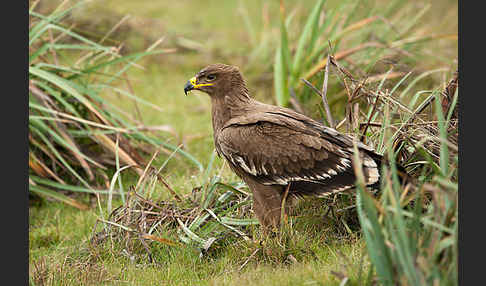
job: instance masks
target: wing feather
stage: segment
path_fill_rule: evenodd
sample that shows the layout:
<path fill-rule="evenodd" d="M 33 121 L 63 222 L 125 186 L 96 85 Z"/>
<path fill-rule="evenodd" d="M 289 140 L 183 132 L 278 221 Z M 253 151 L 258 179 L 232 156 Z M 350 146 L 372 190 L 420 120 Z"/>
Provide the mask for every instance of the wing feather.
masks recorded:
<path fill-rule="evenodd" d="M 218 152 L 226 158 L 240 174 L 244 172 L 263 184 L 270 185 L 286 185 L 290 182 L 294 184 L 301 185 L 301 189 L 313 189 L 303 193 L 315 192 L 319 193 L 334 191 L 351 187 L 356 183 L 352 166 L 353 151 L 352 138 L 341 134 L 316 122 L 305 120 L 286 114 L 262 112 L 254 113 L 250 116 L 234 118 L 227 123 L 216 136 Z M 378 166 L 374 159 L 367 154 L 371 148 L 363 144 L 359 144 L 367 184 L 375 184 L 378 180 Z"/>

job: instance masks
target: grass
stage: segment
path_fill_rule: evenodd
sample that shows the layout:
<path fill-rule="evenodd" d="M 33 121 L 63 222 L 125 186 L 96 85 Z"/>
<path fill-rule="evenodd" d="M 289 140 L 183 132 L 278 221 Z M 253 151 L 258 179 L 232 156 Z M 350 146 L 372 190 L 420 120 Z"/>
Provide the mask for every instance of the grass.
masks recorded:
<path fill-rule="evenodd" d="M 83 36 L 64 27 L 61 22 L 64 17 L 77 8 L 79 4 L 63 9 L 63 4 L 47 16 L 36 13 L 34 3 L 29 11 L 30 20 L 29 35 L 29 168 L 29 190 L 33 193 L 57 199 L 83 210 L 88 209 L 85 205 L 52 189 L 59 188 L 66 190 L 91 193 L 106 193 L 106 190 L 99 190 L 99 178 L 108 178 L 106 171 L 110 166 L 118 166 L 120 162 L 135 167 L 146 164 L 139 144 L 146 144 L 145 149 L 156 148 L 160 145 L 169 150 L 174 150 L 200 167 L 199 162 L 179 148 L 140 131 L 147 127 L 142 124 L 135 125 L 136 120 L 128 120 L 122 116 L 114 106 L 100 96 L 103 90 L 111 89 L 119 95 L 131 99 L 134 104 L 144 104 L 160 111 L 158 107 L 109 84 L 121 77 L 139 59 L 150 54 L 163 53 L 168 51 L 152 51 L 160 41 L 156 42 L 144 52 L 121 56 L 116 48 L 104 46 Z M 77 58 L 76 63 L 70 62 L 71 58 Z M 141 169 L 135 169 L 140 176 Z"/>
<path fill-rule="evenodd" d="M 363 252 L 364 244 L 358 241 L 332 241 L 321 233 L 310 238 L 306 233 L 295 236 L 295 248 L 306 253 L 300 256 L 294 253 L 299 262 L 292 262 L 285 259 L 277 262 L 267 261 L 279 256 L 274 253 L 257 253 L 256 259 L 250 259 L 249 264 L 245 262 L 259 246 L 252 242 L 241 242 L 227 247 L 215 257 L 205 257 L 201 259 L 197 250 L 186 246 L 171 247 L 162 245 L 152 248 L 157 264 L 153 264 L 124 256 L 120 245 L 114 244 L 115 250 L 108 246 L 90 249 L 89 239 L 97 216 L 94 212 L 82 213 L 71 207 L 62 204 L 49 202 L 41 208 L 31 208 L 30 249 L 32 279 L 36 281 L 44 280 L 46 284 L 77 285 L 96 284 L 108 281 L 141 285 L 152 285 L 163 281 L 163 285 L 231 285 L 244 281 L 257 285 L 277 285 L 283 282 L 288 285 L 302 285 L 313 282 L 320 284 L 340 281 L 339 275 L 333 275 L 331 271 L 347 273 L 351 278 L 358 277 L 358 272 L 349 270 L 349 263 L 355 263 L 357 269 Z M 276 247 L 268 247 L 268 251 L 279 249 Z"/>
<path fill-rule="evenodd" d="M 93 195 L 77 194 L 76 200 L 90 207 L 88 211 L 80 211 L 68 205 L 46 199 L 32 201 L 29 210 L 29 268 L 31 282 L 35 285 L 97 285 L 101 284 L 146 285 L 231 285 L 243 282 L 253 285 L 359 285 L 378 280 L 382 272 L 401 273 L 400 257 L 391 256 L 388 270 L 370 266 L 379 262 L 367 248 L 371 237 L 360 231 L 358 219 L 363 223 L 367 217 L 358 217 L 355 210 L 340 212 L 335 217 L 327 215 L 329 200 L 305 200 L 300 206 L 300 217 L 289 217 L 292 227 L 280 236 L 259 241 L 260 235 L 257 227 L 241 227 L 242 231 L 251 235 L 250 242 L 227 235 L 220 244 L 215 243 L 208 254 L 200 258 L 200 247 L 182 242 L 177 246 L 152 242 L 149 248 L 156 263 L 150 263 L 143 246 L 130 240 L 109 240 L 94 247 L 90 242 L 91 236 L 105 226 L 96 219 L 108 217 L 108 197 L 102 194 L 99 201 Z M 159 131 L 150 133 L 175 146 L 183 143 L 184 150 L 195 157 L 205 168 L 213 158 L 213 146 L 210 119 L 210 102 L 206 95 L 195 93 L 185 98 L 182 91 L 183 83 L 202 67 L 211 62 L 226 62 L 240 65 L 249 81 L 250 91 L 258 99 L 273 103 L 279 102 L 273 95 L 273 49 L 281 36 L 279 3 L 275 1 L 267 5 L 260 1 L 223 2 L 215 1 L 178 2 L 170 4 L 163 2 L 140 1 L 135 5 L 129 2 L 105 1 L 100 5 L 92 4 L 73 14 L 73 20 L 87 25 L 80 25 L 80 31 L 96 32 L 100 37 L 127 14 L 133 15 L 126 21 L 125 33 L 114 32 L 106 43 L 127 42 L 127 52 L 142 51 L 156 38 L 167 36 L 160 48 L 179 48 L 178 52 L 167 57 L 151 56 L 140 63 L 145 69 L 133 68 L 126 72 L 130 81 L 114 81 L 116 86 L 160 107 L 162 111 L 134 103 L 112 91 L 104 91 L 101 97 L 142 120 L 146 126 L 159 126 Z M 454 65 L 455 48 L 450 39 L 438 39 L 422 46 L 420 61 L 414 64 L 415 73 L 404 79 L 397 93 L 401 93 L 408 107 L 414 110 L 431 94 L 430 90 L 446 85 Z M 216 157 L 207 175 L 182 157 L 177 156 L 170 159 L 160 173 L 169 185 L 181 196 L 188 196 L 218 174 L 223 183 L 235 183 L 240 180 Z M 438 1 L 431 1 L 433 6 L 410 30 L 453 33 L 457 27 L 451 19 L 457 19 L 457 4 L 438 5 Z M 450 249 L 446 235 L 441 240 L 433 227 L 415 223 L 405 231 L 419 230 L 433 235 L 424 239 L 419 250 L 432 250 L 431 260 L 443 257 L 443 262 L 419 260 L 422 266 L 437 265 L 434 277 L 450 277 L 439 272 L 455 263 L 447 262 L 451 255 L 440 250 Z M 289 49 L 294 56 L 303 27 L 317 1 L 285 1 L 287 16 L 296 8 L 288 33 Z M 342 120 L 346 94 L 338 72 L 334 67 L 330 72 L 329 103 L 334 116 Z M 440 179 L 447 182 L 457 169 L 446 153 L 430 154 L 423 148 L 422 160 L 432 157 L 430 165 L 449 166 L 452 171 L 432 180 L 437 173 L 425 167 L 422 175 L 438 189 Z M 377 207 L 378 221 L 370 224 L 383 231 L 385 245 L 401 241 L 393 236 L 393 220 L 404 219 Z M 370 128 L 367 140 L 378 146 L 380 151 L 386 150 L 387 142 L 380 135 L 386 131 L 391 136 L 410 114 L 403 111 L 400 119 L 384 124 L 390 128 Z M 438 212 L 442 224 L 455 215 L 453 195 L 431 209 L 424 218 L 435 219 Z M 322 119 L 316 103 L 321 100 L 300 86 L 299 99 L 308 113 L 316 118 Z M 171 241 L 179 241 L 178 226 L 167 224 L 157 229 L 157 235 Z M 153 201 L 171 201 L 175 197 L 159 182 L 149 197 Z M 335 210 L 354 204 L 354 196 L 342 195 L 336 198 Z M 392 90 L 403 77 L 375 83 L 373 92 L 380 88 Z M 122 171 L 121 178 L 125 189 L 137 183 L 138 176 Z M 171 151 L 157 155 L 153 165 L 159 167 L 171 155 Z M 411 15 L 421 6 L 404 4 L 401 14 Z M 424 77 L 411 86 L 420 74 L 446 66 L 443 70 Z M 373 1 L 360 1 L 363 14 L 369 13 Z M 136 22 L 142 18 L 159 29 L 147 29 Z M 111 209 L 123 205 L 123 200 L 114 195 Z M 357 54 L 349 60 L 360 63 L 367 54 Z M 320 89 L 322 73 L 310 80 Z M 323 6 L 330 9 L 339 6 L 337 1 L 328 1 Z M 111 22 L 103 24 L 102 17 L 85 16 L 106 14 Z M 448 47 L 435 56 L 430 52 L 438 47 Z M 338 59 L 355 74 L 359 74 L 348 63 Z M 202 229 L 194 229 L 198 235 L 211 235 Z M 367 213 L 373 213 L 370 203 L 363 205 Z M 374 204 L 389 206 L 390 202 L 384 199 Z M 387 193 L 397 190 L 391 181 Z M 410 23 L 403 15 L 404 29 Z M 250 212 L 240 214 L 245 218 L 251 218 Z M 390 104 L 390 113 L 399 112 Z M 203 45 L 198 45 L 184 40 L 190 39 Z M 453 184 L 447 192 L 454 195 Z M 414 284 L 400 279 L 402 284 Z M 350 36 L 349 41 L 359 41 Z M 192 206 L 186 202 L 182 207 Z M 363 109 L 368 115 L 371 110 Z M 386 68 L 380 74 L 390 71 Z"/>

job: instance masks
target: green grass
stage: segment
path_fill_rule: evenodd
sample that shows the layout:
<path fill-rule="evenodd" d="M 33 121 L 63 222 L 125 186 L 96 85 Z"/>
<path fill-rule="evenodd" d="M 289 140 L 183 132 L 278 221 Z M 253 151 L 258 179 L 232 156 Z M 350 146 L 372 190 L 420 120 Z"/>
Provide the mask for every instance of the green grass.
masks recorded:
<path fill-rule="evenodd" d="M 251 227 L 245 231 L 255 236 L 253 241 L 228 239 L 228 243 L 216 248 L 210 255 L 200 258 L 198 249 L 189 245 L 170 246 L 153 242 L 150 247 L 157 264 L 149 263 L 144 251 L 128 251 L 135 255 L 132 259 L 124 254 L 125 245 L 109 241 L 94 248 L 89 242 L 98 217 L 107 214 L 107 197 L 102 195 L 99 204 L 104 210 L 99 212 L 97 199 L 93 196 L 81 194 L 74 197 L 91 209 L 80 211 L 68 205 L 48 199 L 34 200 L 29 210 L 29 269 L 31 281 L 38 285 L 68 285 L 241 285 L 339 285 L 345 277 L 349 277 L 348 285 L 366 285 L 368 280 L 375 280 L 378 270 L 370 267 L 371 259 L 366 249 L 366 234 L 362 234 L 356 221 L 357 214 L 346 212 L 336 219 L 324 215 L 329 208 L 322 206 L 326 200 L 304 201 L 301 212 L 302 218 L 296 218 L 291 231 L 280 238 L 266 239 L 262 247 L 259 243 L 260 234 L 257 227 Z M 116 86 L 127 91 L 133 88 L 133 94 L 160 107 L 162 112 L 138 103 L 136 108 L 133 101 L 109 91 L 102 92 L 103 99 L 113 103 L 137 118 L 138 111 L 145 126 L 167 126 L 170 131 L 158 131 L 152 134 L 175 146 L 183 143 L 183 149 L 206 166 L 211 161 L 213 147 L 209 97 L 196 92 L 184 97 L 182 88 L 185 82 L 201 68 L 212 62 L 225 62 L 239 65 L 248 79 L 250 91 L 257 99 L 276 104 L 272 80 L 274 52 L 280 40 L 278 0 L 268 4 L 269 26 L 264 26 L 263 1 L 249 1 L 178 1 L 174 2 L 160 1 L 105 1 L 87 6 L 74 14 L 74 22 L 95 22 L 106 14 L 110 24 L 81 27 L 101 36 L 126 14 L 133 15 L 129 22 L 133 27 L 123 34 L 114 33 L 113 38 L 126 42 L 130 52 L 146 49 L 157 38 L 168 36 L 160 48 L 179 47 L 179 52 L 161 56 L 150 56 L 140 62 L 144 69 L 134 67 L 126 71 L 131 87 L 123 80 L 114 82 Z M 406 95 L 407 102 L 419 91 L 441 87 L 449 79 L 457 49 L 453 40 L 439 39 L 423 46 L 421 60 L 413 68 L 419 73 L 444 66 L 451 68 L 422 79 Z M 204 185 L 206 177 L 196 166 L 181 156 L 174 156 L 161 173 L 171 187 L 180 195 L 189 194 L 194 188 Z M 457 2 L 430 1 L 433 6 L 411 30 L 438 33 L 457 33 Z M 285 1 L 288 15 L 295 6 L 297 10 L 288 33 L 292 51 L 298 44 L 300 32 L 316 1 Z M 338 119 L 343 118 L 339 111 L 346 105 L 333 98 L 345 97 L 336 74 L 330 74 L 330 82 L 337 87 L 329 92 L 331 109 Z M 174 198 L 163 185 L 157 184 L 151 198 L 155 200 L 170 200 Z M 200 51 L 184 51 L 184 42 L 178 40 L 180 36 L 201 43 L 203 47 Z M 178 236 L 173 227 L 165 226 L 157 231 L 165 238 L 178 242 Z M 390 232 L 391 221 L 400 219 L 379 213 L 387 240 Z M 221 181 L 227 183 L 240 181 L 226 166 L 221 173 Z M 411 19 L 417 5 L 398 1 L 403 4 L 403 19 Z M 137 176 L 123 171 L 122 177 L 124 188 L 136 184 Z M 220 174 L 222 160 L 216 157 L 209 177 Z M 310 100 L 306 106 L 313 117 L 321 118 L 314 101 Z M 154 163 L 157 168 L 171 155 L 169 151 L 160 153 Z M 361 14 L 369 13 L 373 1 L 360 1 Z M 153 20 L 152 26 L 136 25 L 138 19 Z M 115 208 L 123 203 L 119 196 L 115 196 L 112 203 Z M 329 1 L 323 6 L 329 8 L 337 7 L 339 1 Z M 386 82 L 384 88 L 392 89 L 399 80 Z M 451 164 L 444 153 L 438 165 Z M 373 142 L 379 141 L 379 132 L 371 132 Z M 367 55 L 359 53 L 353 60 L 359 62 Z M 323 80 L 317 76 L 314 81 L 317 87 Z M 349 200 L 350 196 L 343 195 L 336 199 Z M 425 240 L 424 247 L 435 242 Z M 449 215 L 453 205 L 443 213 Z M 293 263 L 289 253 L 298 261 Z M 98 222 L 97 232 L 103 225 Z M 421 99 L 431 94 L 426 92 Z M 408 83 L 417 77 L 412 76 Z"/>
<path fill-rule="evenodd" d="M 363 253 L 364 245 L 362 241 L 350 239 L 337 239 L 330 229 L 327 234 L 321 230 L 313 232 L 301 228 L 292 237 L 287 250 L 281 253 L 271 253 L 282 248 L 273 245 L 277 240 L 267 240 L 263 248 L 257 243 L 241 241 L 224 248 L 221 252 L 213 256 L 200 258 L 197 249 L 184 245 L 175 247 L 162 245 L 151 247 L 157 264 L 151 264 L 142 259 L 133 261 L 128 257 L 121 255 L 123 246 L 106 244 L 101 247 L 91 248 L 89 242 L 97 215 L 97 212 L 81 212 L 69 206 L 48 201 L 45 205 L 30 207 L 30 229 L 29 238 L 31 278 L 37 281 L 44 279 L 48 284 L 77 285 L 95 284 L 108 281 L 123 281 L 138 285 L 153 285 L 163 281 L 163 285 L 237 285 L 241 280 L 256 285 L 306 285 L 311 282 L 326 286 L 328 282 L 338 283 L 341 279 L 330 272 L 344 273 L 352 279 L 356 279 Z M 285 257 L 291 253 L 300 262 L 292 262 Z M 260 249 L 252 259 L 248 259 L 256 249 Z M 369 267 L 368 262 L 362 262 L 364 270 Z M 368 273 L 360 273 L 364 276 Z"/>

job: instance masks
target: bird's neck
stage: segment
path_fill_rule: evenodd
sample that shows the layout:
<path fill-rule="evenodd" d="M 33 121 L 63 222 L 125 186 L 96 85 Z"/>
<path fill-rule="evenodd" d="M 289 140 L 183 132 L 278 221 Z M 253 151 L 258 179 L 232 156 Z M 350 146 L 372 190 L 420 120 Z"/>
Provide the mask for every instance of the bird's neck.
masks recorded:
<path fill-rule="evenodd" d="M 224 103 L 224 99 L 217 97 L 219 98 L 212 98 L 211 102 L 212 108 L 212 121 L 214 134 L 216 134 L 223 127 L 224 123 L 230 119 L 231 119 L 231 114 L 230 109 L 226 107 Z"/>
<path fill-rule="evenodd" d="M 212 119 L 213 129 L 215 133 L 219 132 L 226 122 L 235 117 L 241 115 L 246 111 L 245 107 L 248 106 L 252 99 L 246 94 L 243 96 L 233 96 L 229 95 L 223 96 L 217 96 L 211 97 L 212 113 Z"/>

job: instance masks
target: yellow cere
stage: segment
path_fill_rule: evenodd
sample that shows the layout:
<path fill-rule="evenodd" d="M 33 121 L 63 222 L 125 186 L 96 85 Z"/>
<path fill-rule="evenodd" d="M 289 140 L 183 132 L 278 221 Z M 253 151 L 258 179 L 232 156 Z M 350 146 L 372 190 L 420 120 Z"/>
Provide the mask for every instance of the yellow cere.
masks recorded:
<path fill-rule="evenodd" d="M 210 83 L 202 84 L 197 84 L 196 81 L 196 77 L 192 77 L 190 80 L 190 83 L 195 87 L 193 88 L 198 88 L 204 86 L 209 86 L 214 85 Z"/>

